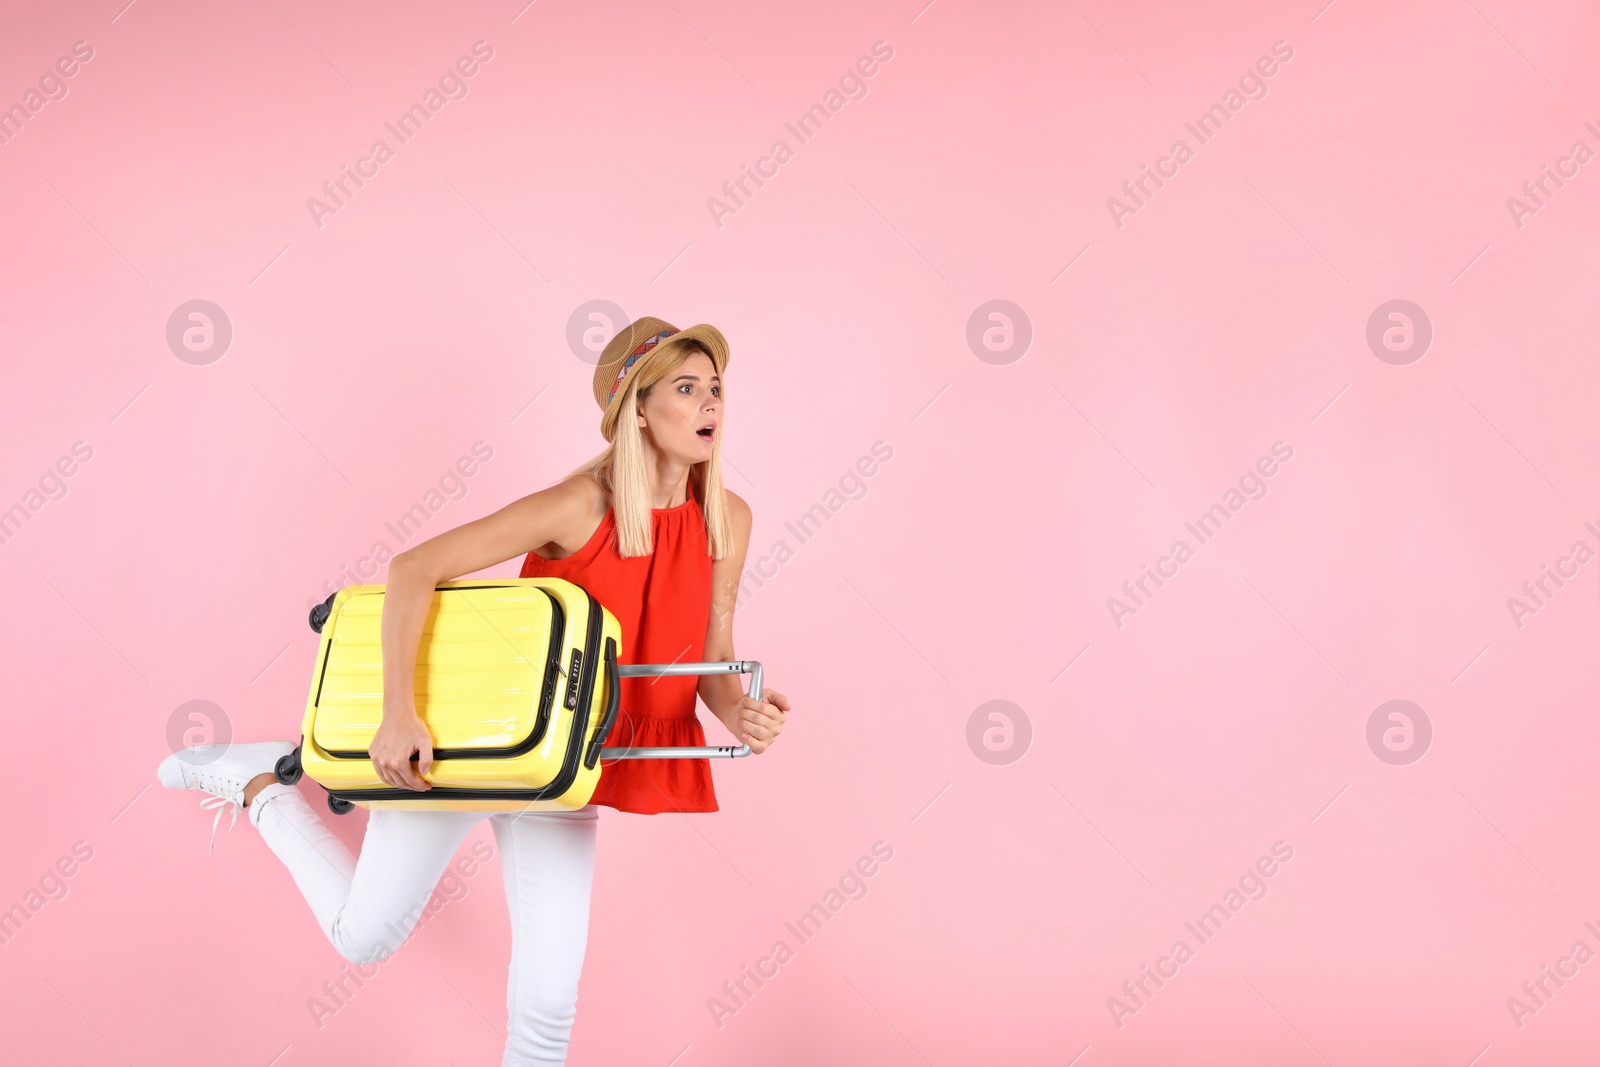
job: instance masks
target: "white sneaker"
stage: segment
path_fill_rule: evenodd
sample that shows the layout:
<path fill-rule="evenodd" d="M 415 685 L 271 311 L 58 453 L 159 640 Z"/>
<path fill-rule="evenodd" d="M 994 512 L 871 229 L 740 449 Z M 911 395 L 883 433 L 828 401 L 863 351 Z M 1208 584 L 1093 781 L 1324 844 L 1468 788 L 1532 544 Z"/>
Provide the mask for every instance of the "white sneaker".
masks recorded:
<path fill-rule="evenodd" d="M 225 809 L 232 807 L 231 831 L 244 805 L 242 792 L 249 781 L 263 773 L 272 773 L 279 758 L 294 751 L 295 744 L 283 741 L 237 744 L 212 744 L 187 747 L 166 757 L 158 767 L 158 781 L 166 787 L 179 789 L 198 789 L 210 794 L 200 802 L 203 809 L 216 809 L 208 855 L 212 852 L 218 824 Z"/>

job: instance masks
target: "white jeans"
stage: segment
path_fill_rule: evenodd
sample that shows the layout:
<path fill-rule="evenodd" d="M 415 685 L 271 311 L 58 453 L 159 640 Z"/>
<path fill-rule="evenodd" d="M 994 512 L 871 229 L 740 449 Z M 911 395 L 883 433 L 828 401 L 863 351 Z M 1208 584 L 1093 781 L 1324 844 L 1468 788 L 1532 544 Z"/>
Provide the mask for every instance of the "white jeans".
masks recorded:
<path fill-rule="evenodd" d="M 294 787 L 275 783 L 259 791 L 246 811 L 271 850 L 284 862 L 330 942 L 346 960 L 364 964 L 389 957 L 410 934 L 441 877 L 468 832 L 485 816 L 491 819 L 500 854 L 512 935 L 507 998 L 508 1028 L 502 1067 L 565 1063 L 586 944 L 598 811 L 593 805 L 571 811 L 508 812 L 372 810 L 357 861 Z"/>

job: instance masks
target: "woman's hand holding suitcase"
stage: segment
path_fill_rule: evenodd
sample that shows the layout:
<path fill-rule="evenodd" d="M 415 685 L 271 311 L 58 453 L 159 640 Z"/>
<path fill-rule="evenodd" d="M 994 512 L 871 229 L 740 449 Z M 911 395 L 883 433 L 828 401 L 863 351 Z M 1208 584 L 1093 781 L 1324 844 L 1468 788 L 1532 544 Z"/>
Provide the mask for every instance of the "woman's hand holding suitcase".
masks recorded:
<path fill-rule="evenodd" d="M 377 774 L 390 786 L 423 791 L 432 786 L 421 777 L 432 768 L 432 739 L 425 724 L 413 707 L 385 706 L 383 718 L 368 751 Z M 412 760 L 413 752 L 418 756 L 414 767 Z"/>

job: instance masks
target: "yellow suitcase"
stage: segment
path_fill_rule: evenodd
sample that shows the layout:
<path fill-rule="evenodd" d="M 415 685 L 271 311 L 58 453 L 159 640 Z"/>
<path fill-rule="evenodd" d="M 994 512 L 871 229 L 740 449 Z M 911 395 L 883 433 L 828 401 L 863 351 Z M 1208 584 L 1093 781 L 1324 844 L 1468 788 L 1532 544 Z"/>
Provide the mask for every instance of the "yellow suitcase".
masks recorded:
<path fill-rule="evenodd" d="M 621 676 L 750 673 L 752 696 L 761 692 L 761 664 L 748 660 L 709 663 L 619 664 L 624 639 L 617 618 L 581 586 L 558 577 L 450 581 L 437 585 L 417 655 L 414 702 L 433 739 L 432 789 L 421 791 L 390 787 L 376 774 L 367 751 L 382 717 L 381 621 L 385 587 L 380 584 L 345 586 L 311 610 L 311 627 L 322 634 L 297 749 L 278 762 L 276 779 L 291 784 L 305 774 L 328 790 L 329 808 L 342 815 L 353 806 L 441 810 L 567 810 L 587 805 L 603 771 L 602 759 L 739 757 L 750 754 L 749 746 L 604 747 L 619 710 Z"/>

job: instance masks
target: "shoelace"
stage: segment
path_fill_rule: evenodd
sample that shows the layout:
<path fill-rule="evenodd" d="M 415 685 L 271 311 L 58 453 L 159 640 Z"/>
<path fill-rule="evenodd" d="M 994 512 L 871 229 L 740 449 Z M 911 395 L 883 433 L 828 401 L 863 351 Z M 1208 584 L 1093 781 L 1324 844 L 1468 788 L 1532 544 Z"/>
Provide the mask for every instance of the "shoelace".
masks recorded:
<path fill-rule="evenodd" d="M 208 795 L 200 801 L 202 809 L 217 809 L 213 822 L 213 827 L 210 842 L 208 846 L 208 857 L 212 855 L 217 829 L 225 809 L 232 808 L 232 816 L 229 829 L 230 834 L 235 825 L 241 808 L 228 798 L 214 795 Z"/>
<path fill-rule="evenodd" d="M 210 841 L 208 845 L 208 858 L 213 854 L 215 838 L 220 821 L 224 811 L 231 808 L 232 816 L 230 822 L 229 833 L 236 825 L 238 816 L 241 809 L 240 805 L 228 797 L 213 793 L 209 793 L 201 799 L 200 805 L 203 810 L 216 809 Z"/>

